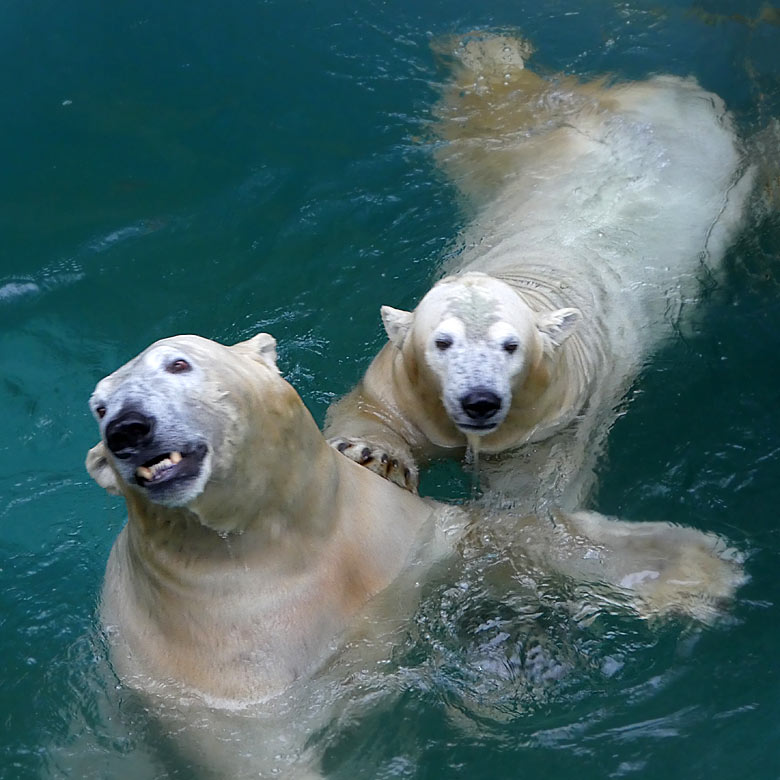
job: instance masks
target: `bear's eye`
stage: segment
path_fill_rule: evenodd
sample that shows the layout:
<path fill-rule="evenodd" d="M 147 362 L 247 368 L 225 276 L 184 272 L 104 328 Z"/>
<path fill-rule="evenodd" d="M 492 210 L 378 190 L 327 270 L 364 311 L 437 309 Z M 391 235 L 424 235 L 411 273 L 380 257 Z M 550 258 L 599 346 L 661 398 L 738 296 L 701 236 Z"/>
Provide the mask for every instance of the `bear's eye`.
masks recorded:
<path fill-rule="evenodd" d="M 513 341 L 508 341 L 503 344 L 503 349 L 510 355 L 515 353 L 518 347 L 518 343 Z"/>
<path fill-rule="evenodd" d="M 105 406 L 100 405 L 95 408 L 95 412 L 96 414 L 99 419 L 103 419 L 105 417 L 106 411 L 107 411 Z"/>
<path fill-rule="evenodd" d="M 451 347 L 453 343 L 453 339 L 449 336 L 441 336 L 435 339 L 435 347 L 441 351 L 444 351 Z"/>
<path fill-rule="evenodd" d="M 166 370 L 170 373 L 183 373 L 191 370 L 191 366 L 187 360 L 181 359 L 177 359 L 172 361 L 166 366 Z"/>

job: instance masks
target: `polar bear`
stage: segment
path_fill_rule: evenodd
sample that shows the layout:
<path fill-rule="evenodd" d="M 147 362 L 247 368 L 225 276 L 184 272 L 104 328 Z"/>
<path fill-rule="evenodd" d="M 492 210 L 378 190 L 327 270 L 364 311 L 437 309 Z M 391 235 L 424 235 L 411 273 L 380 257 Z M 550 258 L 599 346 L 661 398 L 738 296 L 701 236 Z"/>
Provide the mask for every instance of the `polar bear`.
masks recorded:
<path fill-rule="evenodd" d="M 357 387 L 329 410 L 325 433 L 332 445 L 351 458 L 414 491 L 418 462 L 443 454 L 461 455 L 467 445 L 487 456 L 480 467 L 489 487 L 532 512 L 548 502 L 568 510 L 584 505 L 591 486 L 596 458 L 622 398 L 653 350 L 679 326 L 699 291 L 701 277 L 715 273 L 741 221 L 755 174 L 746 165 L 723 102 L 689 78 L 659 76 L 632 83 L 580 82 L 565 78 L 544 79 L 525 68 L 529 47 L 515 38 L 484 34 L 436 43 L 439 53 L 447 56 L 455 72 L 437 109 L 438 161 L 463 194 L 473 218 L 442 278 L 411 312 L 383 306 L 382 316 L 388 339 Z"/>
<path fill-rule="evenodd" d="M 89 404 L 101 430 L 101 442 L 88 452 L 87 471 L 104 488 L 125 498 L 129 518 L 110 551 L 99 610 L 116 672 L 127 685 L 149 697 L 183 747 L 221 777 L 314 775 L 316 767 L 302 747 L 327 709 L 322 702 L 343 684 L 316 684 L 329 670 L 338 675 L 350 650 L 359 668 L 391 649 L 377 635 L 414 612 L 422 582 L 438 561 L 443 566 L 465 546 L 480 544 L 484 509 L 451 507 L 418 497 L 346 459 L 329 447 L 297 393 L 278 373 L 274 339 L 265 333 L 230 347 L 193 335 L 160 340 L 97 384 Z M 744 578 L 740 557 L 716 536 L 663 523 L 622 523 L 587 511 L 546 517 L 491 516 L 490 529 L 506 528 L 506 546 L 525 582 L 537 571 L 610 588 L 623 596 L 628 612 L 646 620 L 679 613 L 707 623 L 716 618 Z M 296 701 L 318 704 L 296 710 Z"/>
<path fill-rule="evenodd" d="M 204 706 L 190 719 L 213 724 L 183 747 L 213 767 L 218 777 L 237 777 L 294 773 L 285 760 L 307 777 L 309 765 L 297 766 L 305 735 L 294 736 L 300 717 L 288 717 L 277 728 L 265 718 L 260 743 L 252 751 L 228 749 L 233 720 L 223 727 L 220 712 L 271 702 L 262 714 L 279 707 L 279 696 L 323 666 L 329 657 L 372 624 L 365 606 L 417 557 L 438 556 L 432 535 L 434 506 L 355 466 L 329 447 L 294 389 L 278 374 L 274 339 L 263 333 L 230 348 L 196 336 L 181 336 L 158 341 L 98 384 L 89 403 L 101 429 L 102 441 L 88 453 L 87 470 L 107 491 L 124 496 L 129 520 L 114 544 L 106 568 L 100 611 L 117 675 L 131 687 L 153 696 L 169 712 L 171 700 L 202 700 Z M 174 716 L 165 731 L 186 731 Z"/>
<path fill-rule="evenodd" d="M 332 638 L 342 632 L 367 601 L 396 578 L 414 551 L 415 540 L 433 514 L 433 505 L 372 476 L 371 480 L 328 447 L 296 392 L 277 374 L 274 340 L 263 333 L 230 348 L 193 335 L 160 340 L 98 384 L 89 403 L 101 426 L 102 442 L 88 454 L 87 468 L 95 480 L 109 491 L 122 494 L 127 504 L 129 521 L 114 544 L 107 567 L 100 611 L 105 625 L 121 627 L 123 649 L 116 653 L 122 676 L 173 679 L 216 700 L 261 701 L 281 692 L 303 673 L 319 666 Z M 196 626 L 189 601 L 201 604 Z"/>

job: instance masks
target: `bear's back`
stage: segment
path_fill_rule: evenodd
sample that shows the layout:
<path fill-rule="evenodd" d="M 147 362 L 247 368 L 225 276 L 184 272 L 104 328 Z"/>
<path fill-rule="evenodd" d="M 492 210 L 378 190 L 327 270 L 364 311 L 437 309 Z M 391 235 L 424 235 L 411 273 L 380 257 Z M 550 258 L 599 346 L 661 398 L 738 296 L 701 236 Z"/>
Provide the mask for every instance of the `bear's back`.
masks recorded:
<path fill-rule="evenodd" d="M 630 319 L 651 324 L 678 310 L 696 291 L 701 262 L 716 270 L 741 218 L 753 172 L 744 170 L 730 119 L 720 98 L 701 89 L 694 80 L 665 76 L 642 82 L 603 87 L 596 100 L 593 91 L 558 95 L 558 108 L 551 108 L 552 98 L 546 101 L 537 131 L 505 136 L 497 142 L 496 153 L 502 155 L 502 171 L 499 186 L 486 188 L 483 167 L 479 187 L 471 193 L 476 218 L 461 238 L 461 249 L 443 270 L 448 273 L 475 269 L 507 279 L 522 273 L 526 267 L 550 281 L 603 288 L 634 300 Z M 468 194 L 468 173 L 460 159 L 461 188 Z"/>

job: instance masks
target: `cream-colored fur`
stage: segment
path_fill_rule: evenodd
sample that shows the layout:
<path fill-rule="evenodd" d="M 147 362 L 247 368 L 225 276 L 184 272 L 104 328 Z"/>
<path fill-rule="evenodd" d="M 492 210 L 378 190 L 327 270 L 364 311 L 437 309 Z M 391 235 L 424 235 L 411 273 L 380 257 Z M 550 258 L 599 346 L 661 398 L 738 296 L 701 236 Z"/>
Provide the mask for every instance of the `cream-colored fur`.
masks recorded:
<path fill-rule="evenodd" d="M 296 392 L 277 372 L 273 339 L 264 333 L 230 348 L 192 335 L 160 340 L 98 384 L 89 403 L 101 428 L 102 441 L 88 453 L 87 468 L 98 483 L 125 499 L 129 519 L 115 542 L 106 569 L 100 612 L 115 670 L 126 685 L 148 696 L 167 733 L 218 777 L 314 776 L 315 760 L 304 751 L 305 740 L 345 699 L 344 679 L 389 654 L 397 625 L 413 613 L 421 584 L 436 561 L 445 561 L 464 545 L 482 544 L 480 533 L 468 534 L 469 525 L 510 529 L 512 559 L 525 582 L 535 569 L 602 586 L 621 596 L 627 610 L 647 619 L 676 612 L 709 622 L 743 579 L 739 562 L 716 537 L 665 524 L 631 525 L 586 513 L 541 518 L 471 517 L 476 513 L 419 498 L 351 462 L 329 447 Z M 588 608 L 587 599 L 572 607 L 580 613 Z"/>
<path fill-rule="evenodd" d="M 444 454 L 461 456 L 468 442 L 487 456 L 480 469 L 488 487 L 512 497 L 517 506 L 531 512 L 551 503 L 570 510 L 583 505 L 591 486 L 594 463 L 623 396 L 654 348 L 672 334 L 699 293 L 700 276 L 715 272 L 742 218 L 754 173 L 744 164 L 724 102 L 691 79 L 664 76 L 623 84 L 542 77 L 523 67 L 529 48 L 515 38 L 485 34 L 437 42 L 437 50 L 450 61 L 454 73 L 437 110 L 437 161 L 461 191 L 472 220 L 445 271 L 449 275 L 432 288 L 412 313 L 384 307 L 382 313 L 389 339 L 356 388 L 329 411 L 325 434 L 342 453 L 413 490 L 419 462 Z"/>
<path fill-rule="evenodd" d="M 272 699 L 322 666 L 355 623 L 369 600 L 397 578 L 413 557 L 424 554 L 424 536 L 432 534 L 433 506 L 358 468 L 328 447 L 296 392 L 277 373 L 272 339 L 264 334 L 230 348 L 192 335 L 159 341 L 97 385 L 90 403 L 100 422 L 104 441 L 88 453 L 87 468 L 100 485 L 125 497 L 129 521 L 114 544 L 107 566 L 100 615 L 112 645 L 112 660 L 121 678 L 137 689 L 158 691 L 169 686 L 180 696 L 196 695 L 209 702 L 229 706 Z M 139 485 L 137 468 L 170 451 L 184 456 L 160 484 Z M 205 445 L 199 472 L 179 486 L 175 471 L 200 456 Z"/>

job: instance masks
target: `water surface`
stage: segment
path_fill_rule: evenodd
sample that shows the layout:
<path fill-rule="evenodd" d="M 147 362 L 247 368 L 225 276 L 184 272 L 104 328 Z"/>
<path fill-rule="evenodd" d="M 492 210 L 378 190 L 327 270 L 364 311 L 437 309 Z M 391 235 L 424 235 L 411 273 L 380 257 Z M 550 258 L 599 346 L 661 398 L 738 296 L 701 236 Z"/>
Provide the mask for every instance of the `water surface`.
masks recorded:
<path fill-rule="evenodd" d="M 280 366 L 320 423 L 329 402 L 352 385 L 383 340 L 377 308 L 383 303 L 410 308 L 425 291 L 463 221 L 454 191 L 434 168 L 428 135 L 440 72 L 428 46 L 432 36 L 487 27 L 519 29 L 535 43 L 534 61 L 544 70 L 635 79 L 657 72 L 692 75 L 725 99 L 745 139 L 780 116 L 778 11 L 757 2 L 612 3 L 605 0 L 364 2 L 349 6 L 330 2 L 59 3 L 9 1 L 0 30 L 3 172 L 0 178 L 0 401 L 6 430 L 0 440 L 0 582 L 2 652 L 0 775 L 13 779 L 58 775 L 51 747 L 87 743 L 92 776 L 130 776 L 148 731 L 145 717 L 97 673 L 103 648 L 93 639 L 96 600 L 108 551 L 125 518 L 123 505 L 91 484 L 81 464 L 97 433 L 85 405 L 94 383 L 157 338 L 188 331 L 231 343 L 266 329 L 280 340 Z M 779 559 L 780 449 L 780 220 L 755 213 L 728 257 L 726 278 L 703 291 L 693 332 L 671 340 L 652 358 L 616 423 L 602 464 L 596 509 L 634 519 L 674 521 L 725 535 L 748 555 L 749 584 L 740 591 L 731 622 L 703 632 L 679 622 L 656 629 L 616 617 L 585 630 L 571 623 L 552 598 L 532 621 L 521 597 L 502 600 L 475 577 L 435 586 L 400 640 L 393 658 L 392 694 L 365 697 L 357 713 L 318 735 L 331 777 L 586 778 L 780 777 Z M 442 466 L 426 475 L 425 490 L 443 498 L 464 498 L 470 487 L 457 468 Z M 534 687 L 524 672 L 536 657 L 526 629 L 533 621 L 559 651 L 539 673 L 548 684 Z M 168 776 L 189 777 L 192 769 L 170 758 Z"/>

